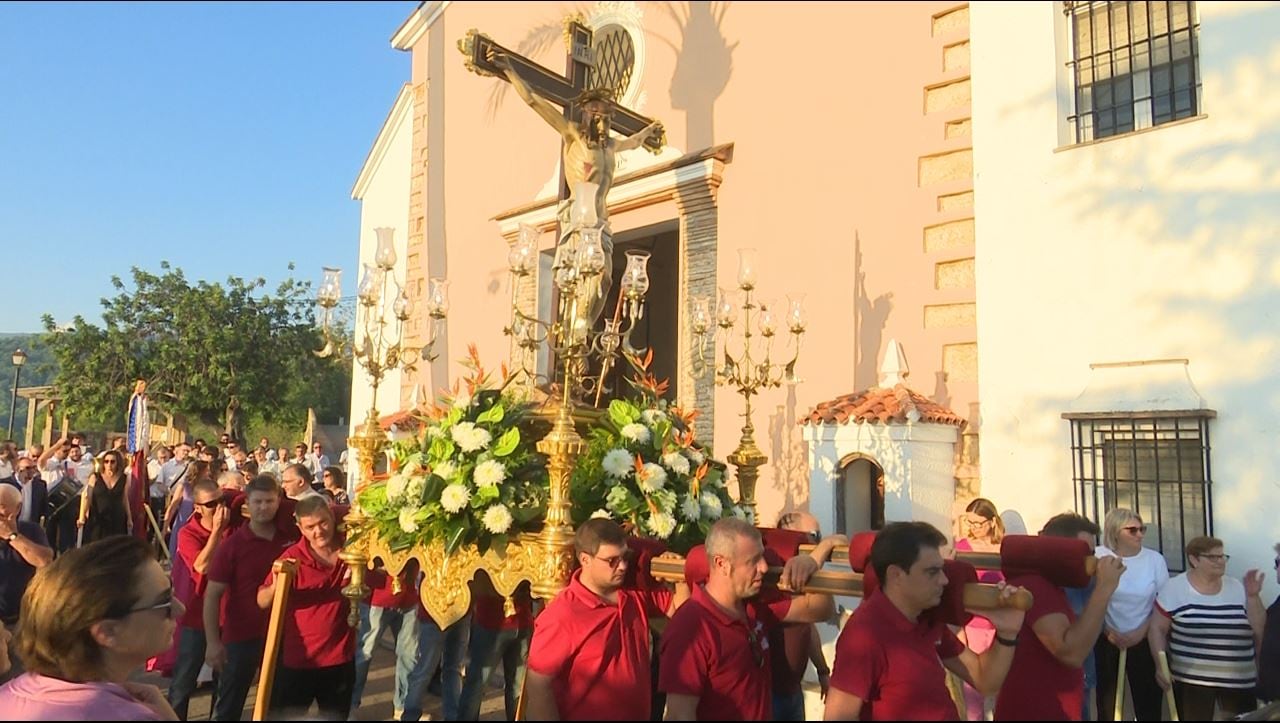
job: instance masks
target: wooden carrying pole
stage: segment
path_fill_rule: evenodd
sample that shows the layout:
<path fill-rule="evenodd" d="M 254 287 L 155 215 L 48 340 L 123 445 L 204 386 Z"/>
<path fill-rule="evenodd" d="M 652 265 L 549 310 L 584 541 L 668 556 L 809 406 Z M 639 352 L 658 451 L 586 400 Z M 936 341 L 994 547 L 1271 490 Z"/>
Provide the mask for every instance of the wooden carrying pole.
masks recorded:
<path fill-rule="evenodd" d="M 985 552 L 957 551 L 953 557 L 957 560 L 969 563 L 979 570 L 998 570 L 1002 568 L 1000 553 L 996 552 Z M 831 551 L 829 561 L 836 564 L 848 565 L 848 547 L 839 546 Z M 1098 560 L 1093 556 L 1084 557 L 1085 572 L 1090 576 L 1094 575 Z M 799 554 L 810 554 L 817 546 L 812 544 L 799 545 Z"/>
<path fill-rule="evenodd" d="M 859 573 L 821 569 L 813 574 L 804 588 L 794 592 L 855 596 L 863 596 L 863 575 Z M 993 609 L 1001 606 L 999 587 L 993 584 L 969 583 L 965 586 L 963 600 L 966 608 L 981 609 Z M 684 581 L 684 559 L 671 557 L 659 557 L 652 560 L 651 573 L 655 579 L 670 582 Z M 1028 590 L 1021 590 L 1009 600 L 1009 606 L 1025 611 L 1031 608 L 1034 598 Z M 774 566 L 769 568 L 765 576 L 765 584 L 777 586 L 783 568 Z"/>
<path fill-rule="evenodd" d="M 297 560 L 289 559 L 274 561 L 272 568 L 274 575 L 274 595 L 270 615 L 263 660 L 261 666 L 252 720 L 261 721 L 266 719 L 274 680 L 275 669 L 283 636 L 284 620 L 287 610 L 288 598 L 297 569 Z"/>
<path fill-rule="evenodd" d="M 1171 684 L 1165 691 L 1167 705 L 1169 711 L 1170 719 L 1175 722 L 1180 720 L 1178 715 L 1175 695 L 1172 684 L 1172 679 L 1166 651 L 1162 650 L 1158 652 L 1159 666 L 1166 680 Z"/>
<path fill-rule="evenodd" d="M 1119 651 L 1118 668 L 1118 678 L 1116 687 L 1113 716 L 1112 721 L 1120 721 L 1124 720 L 1123 715 L 1126 678 L 1127 656 L 1127 648 L 1121 648 Z"/>

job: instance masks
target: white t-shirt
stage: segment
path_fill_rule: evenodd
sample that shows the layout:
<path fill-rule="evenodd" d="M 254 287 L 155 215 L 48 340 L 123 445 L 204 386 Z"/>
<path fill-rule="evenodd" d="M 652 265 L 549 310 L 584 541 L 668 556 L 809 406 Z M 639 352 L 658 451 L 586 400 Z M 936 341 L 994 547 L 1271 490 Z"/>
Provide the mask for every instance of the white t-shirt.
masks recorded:
<path fill-rule="evenodd" d="M 1184 573 L 1169 580 L 1158 595 L 1158 609 L 1172 621 L 1168 642 L 1171 673 L 1176 680 L 1203 686 L 1244 689 L 1254 687 L 1257 681 L 1255 658 L 1254 634 L 1248 618 L 1246 596 L 1241 581 L 1230 577 L 1223 577 L 1221 591 L 1207 596 L 1197 591 Z"/>
<path fill-rule="evenodd" d="M 1094 554 L 1099 558 L 1109 556 L 1120 557 L 1125 567 L 1116 590 L 1111 599 L 1106 611 L 1105 622 L 1107 628 L 1119 633 L 1128 633 L 1144 625 L 1151 614 L 1157 594 L 1169 579 L 1167 564 L 1162 554 L 1144 546 L 1139 553 L 1130 557 L 1123 557 L 1105 546 L 1098 546 Z"/>

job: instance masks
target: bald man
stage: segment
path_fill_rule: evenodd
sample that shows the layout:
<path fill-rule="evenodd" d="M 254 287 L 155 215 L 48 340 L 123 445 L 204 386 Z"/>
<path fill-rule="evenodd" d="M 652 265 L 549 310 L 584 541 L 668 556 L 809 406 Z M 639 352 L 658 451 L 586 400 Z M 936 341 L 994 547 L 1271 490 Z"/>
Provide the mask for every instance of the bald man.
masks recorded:
<path fill-rule="evenodd" d="M 805 721 L 805 709 L 802 683 L 810 661 L 814 665 L 824 699 L 829 686 L 830 670 L 823 652 L 821 639 L 814 623 L 787 623 L 770 631 L 769 639 L 772 661 L 772 710 L 774 720 L 793 721 Z M 815 545 L 822 539 L 819 521 L 812 514 L 802 511 L 792 511 L 779 516 L 777 528 L 805 532 Z M 848 543 L 844 536 L 833 536 L 832 545 Z"/>
<path fill-rule="evenodd" d="M 14 632 L 18 621 L 21 599 L 36 570 L 48 564 L 53 558 L 53 550 L 49 547 L 43 530 L 37 523 L 18 520 L 23 501 L 22 492 L 11 484 L 0 483 L 0 619 L 8 631 Z M 10 656 L 14 668 L 9 673 L 10 678 L 22 672 L 17 657 Z"/>

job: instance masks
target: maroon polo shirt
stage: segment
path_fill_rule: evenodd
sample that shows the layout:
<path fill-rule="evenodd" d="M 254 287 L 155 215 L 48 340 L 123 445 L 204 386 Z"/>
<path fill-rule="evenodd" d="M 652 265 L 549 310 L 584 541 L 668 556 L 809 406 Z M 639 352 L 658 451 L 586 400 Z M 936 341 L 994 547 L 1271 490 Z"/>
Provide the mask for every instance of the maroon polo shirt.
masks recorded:
<path fill-rule="evenodd" d="M 369 602 L 371 606 L 390 609 L 405 609 L 418 607 L 419 601 L 417 585 L 417 563 L 411 563 L 399 574 L 400 590 L 398 594 L 394 592 L 394 578 L 384 570 L 380 569 L 370 571 L 366 574 L 365 583 L 371 590 Z"/>
<path fill-rule="evenodd" d="M 663 693 L 694 696 L 698 698 L 697 716 L 698 720 L 767 720 L 772 718 L 771 684 L 771 667 L 768 631 L 780 624 L 790 607 L 790 598 L 780 598 L 770 603 L 746 604 L 746 621 L 733 617 L 709 596 L 703 584 L 693 585 L 691 599 L 675 613 L 662 635 L 659 688 Z"/>
<path fill-rule="evenodd" d="M 282 639 L 282 665 L 294 669 L 313 669 L 341 665 L 354 659 L 355 632 L 347 622 L 349 605 L 340 590 L 350 579 L 350 569 L 340 560 L 331 567 L 315 557 L 308 542 L 303 538 L 285 549 L 278 559 L 292 558 L 298 561 L 297 571 L 288 600 Z M 261 583 L 261 587 L 269 586 L 274 580 L 270 569 Z"/>
<path fill-rule="evenodd" d="M 910 621 L 882 592 L 876 591 L 860 605 L 839 636 L 830 683 L 832 687 L 863 700 L 861 720 L 958 720 L 957 710 L 946 686 L 946 673 L 941 661 L 959 656 L 966 648 L 945 624 L 926 620 Z"/>
<path fill-rule="evenodd" d="M 203 631 L 203 603 L 206 586 L 206 576 L 198 573 L 194 568 L 194 562 L 206 545 L 212 533 L 201 524 L 199 518 L 193 515 L 179 530 L 177 542 L 177 553 L 181 564 L 185 565 L 189 573 L 191 581 L 191 591 L 187 600 L 182 600 L 187 609 L 178 624 L 191 629 Z"/>
<path fill-rule="evenodd" d="M 272 540 L 261 539 L 253 533 L 249 524 L 244 524 L 226 538 L 219 546 L 206 576 L 207 580 L 228 585 L 222 599 L 220 618 L 222 643 L 238 642 L 265 638 L 270 611 L 262 610 L 257 604 L 256 595 L 261 582 L 270 573 L 273 562 L 300 536 L 295 525 L 291 533 L 278 527 Z"/>
<path fill-rule="evenodd" d="M 1065 615 L 1069 623 L 1074 623 L 1076 617 L 1064 590 L 1038 574 L 1013 575 L 1008 582 L 1025 588 L 1035 596 L 1032 608 L 1026 613 L 1011 667 L 997 698 L 994 714 L 994 720 L 1081 720 L 1084 680 L 1082 668 L 1070 667 L 1058 660 L 1040 641 L 1033 628 L 1034 624 L 1045 616 L 1057 613 Z"/>
<path fill-rule="evenodd" d="M 617 604 L 606 602 L 580 582 L 581 570 L 576 570 L 568 586 L 551 601 L 536 619 L 527 660 L 528 669 L 551 678 L 554 696 L 561 720 L 645 720 L 650 714 L 651 680 L 649 618 L 664 616 L 671 603 L 673 593 L 666 589 L 639 590 L 619 589 Z"/>

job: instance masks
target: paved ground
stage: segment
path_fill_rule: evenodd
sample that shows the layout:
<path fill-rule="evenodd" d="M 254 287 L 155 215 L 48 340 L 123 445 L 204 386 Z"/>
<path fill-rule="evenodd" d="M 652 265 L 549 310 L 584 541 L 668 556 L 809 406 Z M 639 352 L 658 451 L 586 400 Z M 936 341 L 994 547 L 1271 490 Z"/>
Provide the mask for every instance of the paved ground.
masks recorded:
<path fill-rule="evenodd" d="M 363 703 L 354 720 L 369 721 L 391 720 L 395 656 L 388 650 L 380 646 L 375 653 L 373 663 L 363 697 Z M 488 685 L 481 711 L 481 721 L 505 721 L 501 691 Z M 189 708 L 189 720 L 208 720 L 211 695 L 211 688 L 206 683 L 192 698 Z M 428 694 L 424 698 L 424 711 L 434 720 L 443 720 L 440 698 Z M 167 687 L 168 679 L 152 674 L 143 674 L 137 679 L 159 686 L 162 690 Z M 250 691 L 242 718 L 246 721 L 251 720 L 253 703 L 256 693 L 256 684 Z"/>

